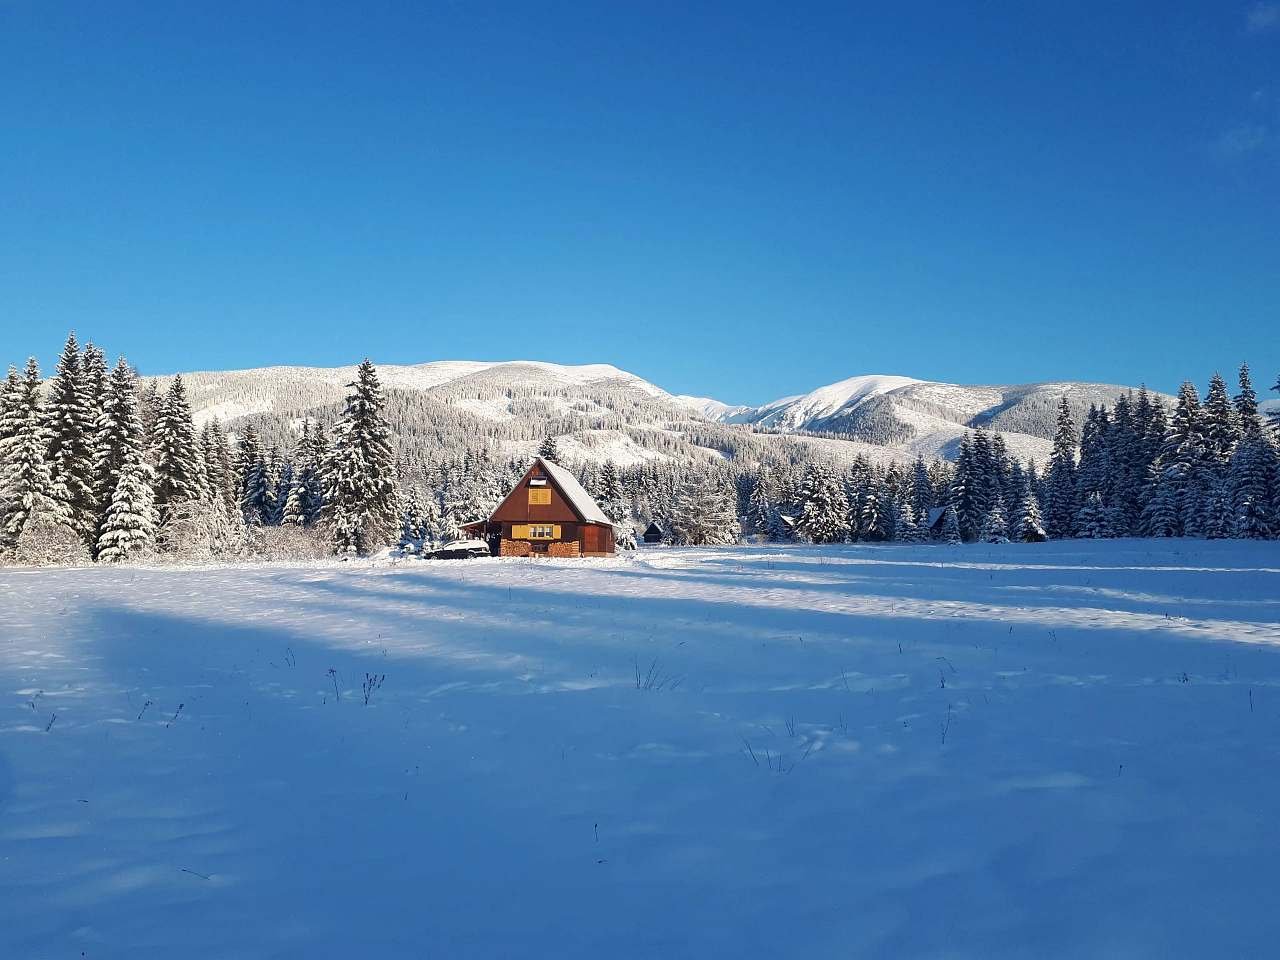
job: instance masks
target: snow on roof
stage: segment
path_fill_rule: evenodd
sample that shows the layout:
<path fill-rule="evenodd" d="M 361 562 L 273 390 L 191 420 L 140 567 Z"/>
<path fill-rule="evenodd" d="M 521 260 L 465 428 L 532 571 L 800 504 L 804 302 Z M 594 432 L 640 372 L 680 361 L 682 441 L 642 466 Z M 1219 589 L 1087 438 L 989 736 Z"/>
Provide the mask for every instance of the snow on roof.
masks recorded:
<path fill-rule="evenodd" d="M 609 525 L 613 523 L 603 512 L 593 499 L 570 472 L 556 464 L 539 457 L 536 461 L 554 481 L 570 504 L 585 521 Z"/>

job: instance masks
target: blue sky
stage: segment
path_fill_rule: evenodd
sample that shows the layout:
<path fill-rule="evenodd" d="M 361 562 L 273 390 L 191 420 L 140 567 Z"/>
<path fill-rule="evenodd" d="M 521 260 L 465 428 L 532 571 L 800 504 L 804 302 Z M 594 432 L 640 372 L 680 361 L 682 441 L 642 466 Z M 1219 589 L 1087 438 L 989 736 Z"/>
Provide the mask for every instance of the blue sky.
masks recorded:
<path fill-rule="evenodd" d="M 1280 2 L 792 4 L 328 3 L 106 3 L 0 0 L 0 342 L 6 362 L 33 352 L 49 363 L 70 326 L 153 372 L 294 363 L 525 358 L 618 364 L 673 390 L 755 403 L 859 373 L 895 373 L 972 383 L 1069 378 L 1148 383 L 1166 389 L 1249 359 L 1264 389 L 1280 374 Z"/>

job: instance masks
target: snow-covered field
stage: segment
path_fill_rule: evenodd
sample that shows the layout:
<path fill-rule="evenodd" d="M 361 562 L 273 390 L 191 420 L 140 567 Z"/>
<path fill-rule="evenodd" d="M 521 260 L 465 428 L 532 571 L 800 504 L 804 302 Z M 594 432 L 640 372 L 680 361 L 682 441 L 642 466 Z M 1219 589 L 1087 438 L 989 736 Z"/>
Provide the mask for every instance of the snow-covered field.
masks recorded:
<path fill-rule="evenodd" d="M 93 569 L 0 572 L 0 958 L 517 957 L 1266 957 L 1280 944 L 1280 551 L 1275 544 L 1128 541 L 993 547 L 741 548 L 651 551 L 620 560 L 358 564 L 195 570 Z M 386 678 L 364 699 L 366 675 Z"/>

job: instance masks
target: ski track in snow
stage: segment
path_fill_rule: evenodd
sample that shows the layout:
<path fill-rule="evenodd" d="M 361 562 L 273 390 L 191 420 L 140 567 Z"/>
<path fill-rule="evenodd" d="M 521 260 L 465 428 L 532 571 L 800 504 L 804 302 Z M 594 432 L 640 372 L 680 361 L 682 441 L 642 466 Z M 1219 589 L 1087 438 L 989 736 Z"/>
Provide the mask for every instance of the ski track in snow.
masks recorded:
<path fill-rule="evenodd" d="M 1280 557 L 1273 543 L 1115 541 L 1024 546 L 659 549 L 603 561 L 329 562 L 294 567 L 3 569 L 0 583 L 0 957 L 785 957 L 1269 956 L 1278 937 L 1275 814 L 1280 798 Z"/>

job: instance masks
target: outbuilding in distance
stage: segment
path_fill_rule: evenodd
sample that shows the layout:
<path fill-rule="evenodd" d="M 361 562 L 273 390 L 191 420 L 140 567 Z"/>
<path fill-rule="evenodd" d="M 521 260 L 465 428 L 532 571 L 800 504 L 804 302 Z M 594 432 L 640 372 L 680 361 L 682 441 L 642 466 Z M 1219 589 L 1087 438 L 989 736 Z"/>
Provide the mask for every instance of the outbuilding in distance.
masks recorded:
<path fill-rule="evenodd" d="M 487 519 L 465 524 L 462 528 L 469 537 L 485 540 L 494 556 L 602 557 L 615 555 L 614 525 L 571 473 L 563 467 L 538 457 L 511 491 Z"/>

